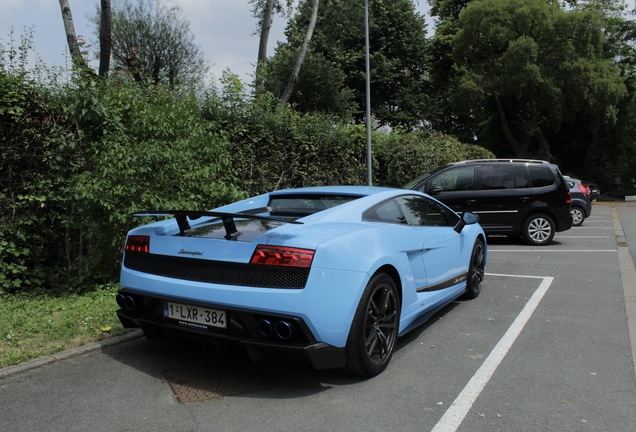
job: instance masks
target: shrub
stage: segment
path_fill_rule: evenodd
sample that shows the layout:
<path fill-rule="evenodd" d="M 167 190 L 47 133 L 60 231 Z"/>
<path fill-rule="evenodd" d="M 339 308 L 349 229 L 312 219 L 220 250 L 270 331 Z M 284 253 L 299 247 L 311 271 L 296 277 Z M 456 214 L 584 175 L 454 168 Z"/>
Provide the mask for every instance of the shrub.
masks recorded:
<path fill-rule="evenodd" d="M 474 145 L 461 143 L 454 137 L 437 132 L 419 131 L 403 134 L 397 144 L 384 145 L 380 153 L 382 160 L 381 165 L 386 166 L 386 176 L 381 179 L 383 185 L 395 187 L 401 187 L 411 180 L 440 166 L 463 160 L 489 158 L 496 157 L 490 151 Z"/>

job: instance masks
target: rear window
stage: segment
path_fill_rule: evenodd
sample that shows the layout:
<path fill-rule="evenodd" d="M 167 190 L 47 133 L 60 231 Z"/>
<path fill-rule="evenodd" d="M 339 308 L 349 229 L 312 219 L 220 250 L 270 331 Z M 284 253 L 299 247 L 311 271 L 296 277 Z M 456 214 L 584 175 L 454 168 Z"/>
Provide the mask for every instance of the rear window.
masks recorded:
<path fill-rule="evenodd" d="M 270 199 L 269 206 L 273 210 L 269 213 L 273 216 L 305 216 L 352 201 L 361 197 L 355 195 L 309 194 L 304 195 L 285 195 L 275 196 Z"/>
<path fill-rule="evenodd" d="M 551 171 L 548 167 L 540 166 L 530 166 L 528 167 L 533 187 L 542 187 L 549 186 L 554 184 L 554 178 Z"/>

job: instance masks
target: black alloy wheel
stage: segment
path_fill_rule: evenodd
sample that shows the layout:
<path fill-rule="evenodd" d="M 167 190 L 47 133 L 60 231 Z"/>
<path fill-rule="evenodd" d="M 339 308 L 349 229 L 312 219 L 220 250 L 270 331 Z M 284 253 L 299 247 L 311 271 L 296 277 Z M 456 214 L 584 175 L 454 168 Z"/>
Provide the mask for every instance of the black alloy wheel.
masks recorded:
<path fill-rule="evenodd" d="M 485 260 L 486 252 L 484 242 L 480 239 L 476 239 L 471 256 L 468 272 L 467 286 L 465 296 L 468 298 L 473 299 L 479 296 L 482 287 L 485 274 Z"/>
<path fill-rule="evenodd" d="M 374 376 L 382 372 L 387 366 L 390 361 L 396 344 L 398 331 L 400 301 L 396 285 L 392 278 L 384 273 L 378 273 L 369 281 L 356 311 L 346 346 L 347 368 L 352 373 L 365 376 Z"/>

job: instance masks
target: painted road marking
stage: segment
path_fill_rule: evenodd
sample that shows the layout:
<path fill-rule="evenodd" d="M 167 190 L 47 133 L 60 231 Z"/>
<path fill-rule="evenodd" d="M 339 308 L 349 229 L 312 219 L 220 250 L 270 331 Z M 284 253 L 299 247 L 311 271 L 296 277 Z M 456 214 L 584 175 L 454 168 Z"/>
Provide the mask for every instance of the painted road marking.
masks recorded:
<path fill-rule="evenodd" d="M 541 283 L 515 320 L 484 362 L 432 430 L 432 432 L 454 432 L 461 424 L 475 401 L 507 354 L 534 312 L 554 280 L 554 277 L 523 276 L 516 275 L 494 274 L 487 273 L 488 276 L 542 279 Z"/>
<path fill-rule="evenodd" d="M 488 251 L 489 253 L 494 252 L 528 252 L 540 254 L 545 253 L 553 253 L 557 252 L 566 253 L 587 253 L 598 252 L 609 253 L 609 252 L 613 253 L 617 253 L 619 251 L 616 249 L 610 249 L 588 250 L 546 250 L 540 249 L 542 250 L 532 249 L 495 249 L 489 248 Z"/>

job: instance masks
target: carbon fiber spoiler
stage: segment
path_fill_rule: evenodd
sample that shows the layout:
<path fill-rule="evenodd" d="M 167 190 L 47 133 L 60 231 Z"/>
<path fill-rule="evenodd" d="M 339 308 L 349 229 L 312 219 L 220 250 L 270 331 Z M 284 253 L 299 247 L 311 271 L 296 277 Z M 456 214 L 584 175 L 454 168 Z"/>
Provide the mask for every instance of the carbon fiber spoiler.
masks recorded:
<path fill-rule="evenodd" d="M 234 220 L 235 218 L 248 219 L 252 219 L 281 222 L 295 224 L 301 224 L 304 222 L 276 217 L 259 215 L 259 213 L 270 212 L 272 207 L 263 207 L 234 213 L 230 212 L 208 211 L 172 210 L 155 210 L 132 213 L 136 217 L 148 216 L 152 217 L 161 216 L 171 216 L 175 218 L 179 227 L 179 235 L 184 236 L 186 232 L 191 229 L 188 219 L 193 220 L 203 217 L 211 217 L 210 222 L 221 220 L 224 226 L 226 233 L 225 238 L 229 240 L 236 239 L 240 233 L 237 229 Z"/>

